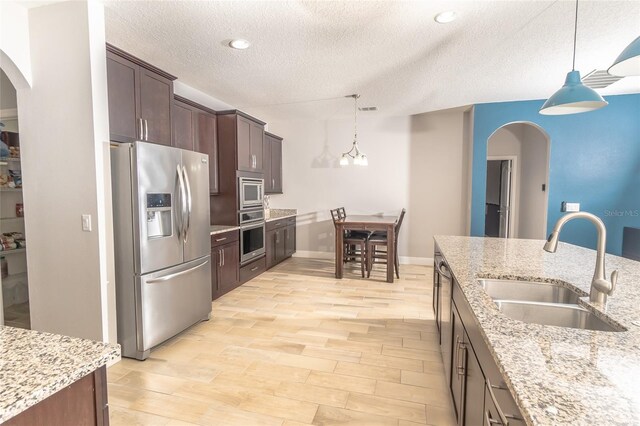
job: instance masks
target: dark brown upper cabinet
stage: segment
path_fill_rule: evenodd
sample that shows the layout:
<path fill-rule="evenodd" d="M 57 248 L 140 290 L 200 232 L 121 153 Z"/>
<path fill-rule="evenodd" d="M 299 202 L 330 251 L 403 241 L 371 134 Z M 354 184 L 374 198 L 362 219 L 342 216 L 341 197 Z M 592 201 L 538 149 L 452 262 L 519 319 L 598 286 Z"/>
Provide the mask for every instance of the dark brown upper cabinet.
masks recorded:
<path fill-rule="evenodd" d="M 278 194 L 283 192 L 282 185 L 282 138 L 271 133 L 265 131 L 263 150 L 264 159 L 263 164 L 265 184 L 265 194 Z"/>
<path fill-rule="evenodd" d="M 218 163 L 217 119 L 214 111 L 175 94 L 173 103 L 172 124 L 172 146 L 184 149 L 200 152 L 209 155 L 210 194 L 219 194 Z"/>
<path fill-rule="evenodd" d="M 228 111 L 218 112 L 219 139 L 219 143 L 228 146 L 234 145 L 236 156 L 236 170 L 241 171 L 262 173 L 264 166 L 264 127 L 265 123 L 255 118 L 236 110 Z"/>
<path fill-rule="evenodd" d="M 170 146 L 172 139 L 172 133 L 171 129 L 172 117 L 173 81 L 175 77 L 107 43 L 107 64 L 108 94 L 110 137 L 112 141 L 121 142 L 146 141 Z"/>

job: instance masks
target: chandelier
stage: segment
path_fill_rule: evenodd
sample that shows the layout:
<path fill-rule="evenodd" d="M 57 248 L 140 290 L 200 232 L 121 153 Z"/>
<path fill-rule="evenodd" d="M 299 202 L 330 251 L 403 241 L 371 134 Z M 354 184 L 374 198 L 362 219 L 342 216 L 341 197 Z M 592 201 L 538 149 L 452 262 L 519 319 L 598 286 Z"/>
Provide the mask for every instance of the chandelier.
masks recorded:
<path fill-rule="evenodd" d="M 358 102 L 360 95 L 356 94 L 346 96 L 354 99 L 354 137 L 352 146 L 350 150 L 342 154 L 340 161 L 340 166 L 347 166 L 350 162 L 349 158 L 351 158 L 354 165 L 367 166 L 368 162 L 367 156 L 359 150 L 358 142 L 357 137 L 357 124 Z"/>

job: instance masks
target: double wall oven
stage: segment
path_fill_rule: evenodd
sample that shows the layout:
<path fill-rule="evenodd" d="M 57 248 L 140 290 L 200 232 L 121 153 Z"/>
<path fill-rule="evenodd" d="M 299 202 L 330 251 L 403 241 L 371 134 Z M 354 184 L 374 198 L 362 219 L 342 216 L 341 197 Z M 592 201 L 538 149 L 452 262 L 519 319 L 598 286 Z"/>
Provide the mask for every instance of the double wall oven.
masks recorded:
<path fill-rule="evenodd" d="M 265 223 L 264 200 L 264 180 L 255 178 L 238 177 L 239 195 L 239 209 L 240 239 L 240 261 L 241 265 L 248 263 L 255 259 L 262 257 L 265 253 Z"/>

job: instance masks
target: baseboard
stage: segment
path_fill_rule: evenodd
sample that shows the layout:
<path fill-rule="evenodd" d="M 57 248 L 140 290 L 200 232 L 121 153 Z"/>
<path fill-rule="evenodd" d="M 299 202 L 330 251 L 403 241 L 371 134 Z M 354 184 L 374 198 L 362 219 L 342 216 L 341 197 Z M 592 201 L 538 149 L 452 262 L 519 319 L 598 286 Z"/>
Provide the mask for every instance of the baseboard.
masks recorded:
<path fill-rule="evenodd" d="M 299 250 L 292 256 L 303 258 L 328 259 L 334 259 L 334 252 L 314 251 L 309 251 Z M 399 260 L 400 264 L 425 265 L 429 266 L 433 264 L 433 258 L 420 257 L 400 256 Z"/>
<path fill-rule="evenodd" d="M 324 259 L 334 259 L 335 255 L 334 252 L 315 251 L 311 251 L 297 250 L 293 257 L 307 258 Z"/>
<path fill-rule="evenodd" d="M 432 266 L 434 261 L 434 258 L 418 257 L 400 256 L 399 258 L 400 264 L 423 265 Z"/>

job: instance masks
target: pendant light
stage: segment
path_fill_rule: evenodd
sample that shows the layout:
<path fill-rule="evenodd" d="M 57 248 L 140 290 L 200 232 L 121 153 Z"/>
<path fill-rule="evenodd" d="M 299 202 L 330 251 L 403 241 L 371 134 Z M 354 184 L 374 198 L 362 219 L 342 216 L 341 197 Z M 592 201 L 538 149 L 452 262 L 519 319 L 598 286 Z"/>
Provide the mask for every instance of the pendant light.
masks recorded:
<path fill-rule="evenodd" d="M 625 48 L 615 61 L 613 65 L 607 70 L 609 74 L 617 76 L 636 76 L 640 75 L 640 37 L 638 37 Z"/>
<path fill-rule="evenodd" d="M 349 158 L 353 159 L 353 165 L 368 166 L 368 160 L 365 154 L 360 151 L 359 149 L 357 137 L 357 123 L 358 101 L 360 95 L 354 94 L 345 97 L 350 97 L 354 99 L 354 137 L 352 147 L 349 151 L 342 154 L 340 161 L 340 166 L 345 166 L 349 165 Z"/>
<path fill-rule="evenodd" d="M 546 101 L 538 113 L 545 115 L 559 115 L 572 114 L 592 111 L 603 107 L 609 104 L 599 94 L 592 89 L 582 84 L 579 71 L 575 71 L 575 63 L 577 32 L 578 4 L 578 0 L 576 0 L 576 7 L 574 31 L 573 65 L 572 70 L 566 76 L 565 84 Z"/>

